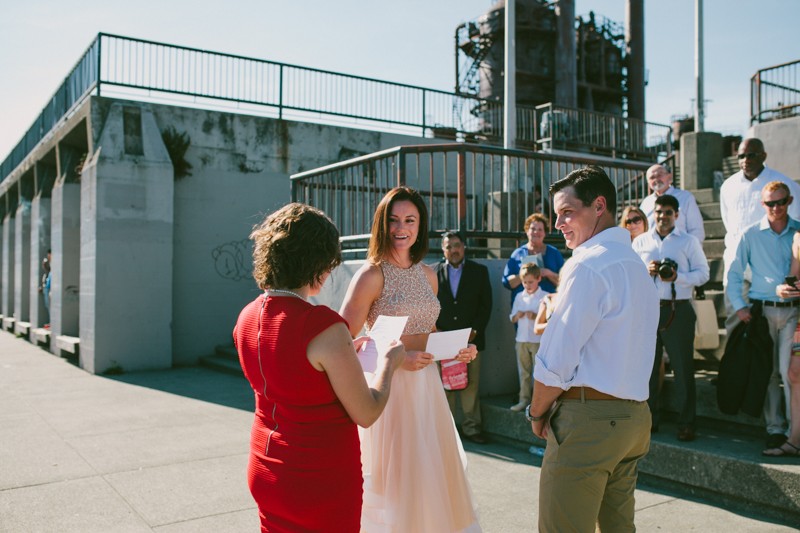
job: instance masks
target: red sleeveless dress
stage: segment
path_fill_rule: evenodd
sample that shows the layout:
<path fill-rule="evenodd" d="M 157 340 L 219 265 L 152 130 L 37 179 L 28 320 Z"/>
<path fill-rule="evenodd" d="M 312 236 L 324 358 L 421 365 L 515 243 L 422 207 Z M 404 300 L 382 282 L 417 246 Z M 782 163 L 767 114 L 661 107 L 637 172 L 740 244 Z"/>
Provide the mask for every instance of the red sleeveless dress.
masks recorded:
<path fill-rule="evenodd" d="M 262 532 L 355 532 L 359 530 L 363 484 L 357 428 L 337 398 L 325 373 L 317 371 L 307 360 L 306 349 L 310 340 L 335 323 L 346 321 L 326 306 L 315 306 L 299 298 L 261 295 L 241 312 L 233 333 L 243 371 L 255 392 L 255 416 L 252 428 L 248 479 L 251 492 L 258 506 Z"/>

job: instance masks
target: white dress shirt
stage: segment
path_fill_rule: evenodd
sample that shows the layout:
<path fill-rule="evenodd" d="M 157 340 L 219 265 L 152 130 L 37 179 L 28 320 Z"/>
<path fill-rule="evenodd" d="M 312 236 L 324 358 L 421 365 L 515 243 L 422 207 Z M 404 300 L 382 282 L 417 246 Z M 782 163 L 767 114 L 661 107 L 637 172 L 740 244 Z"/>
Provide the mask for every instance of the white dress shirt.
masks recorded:
<path fill-rule="evenodd" d="M 694 236 L 683 232 L 676 227 L 663 240 L 654 228 L 636 238 L 632 244 L 634 251 L 639 255 L 646 266 L 652 261 L 662 261 L 667 258 L 671 259 L 678 264 L 677 277 L 674 283 L 676 294 L 675 298 L 679 300 L 691 299 L 694 287 L 704 284 L 710 279 L 710 269 L 701 244 Z M 653 280 L 661 300 L 670 300 L 672 296 L 671 291 L 672 282 L 664 282 L 657 275 Z"/>
<path fill-rule="evenodd" d="M 586 386 L 622 399 L 645 401 L 649 394 L 649 380 L 653 365 L 659 316 L 658 295 L 652 280 L 638 255 L 631 248 L 629 231 L 614 226 L 599 233 L 576 248 L 560 274 L 558 304 L 543 334 L 534 369 L 534 378 L 545 385 L 566 389 L 579 386 Z"/>
<path fill-rule="evenodd" d="M 513 303 L 510 318 L 511 320 L 520 311 L 533 311 L 535 316 L 538 312 L 540 303 L 548 293 L 539 286 L 533 294 L 528 294 L 526 290 L 518 294 Z M 539 343 L 542 337 L 534 333 L 535 318 L 522 317 L 517 322 L 517 330 L 515 340 L 517 342 L 526 342 Z"/>
<path fill-rule="evenodd" d="M 727 274 L 731 264 L 735 258 L 737 245 L 745 229 L 754 224 L 758 223 L 765 214 L 764 208 L 761 204 L 761 190 L 768 183 L 774 181 L 780 181 L 787 184 L 794 199 L 793 203 L 789 207 L 789 216 L 796 220 L 800 220 L 800 186 L 795 182 L 781 173 L 765 166 L 761 173 L 752 181 L 748 180 L 741 171 L 730 176 L 723 184 L 720 191 L 720 207 L 722 220 L 726 231 L 725 241 L 724 262 L 725 269 L 723 280 L 727 281 Z"/>
<path fill-rule="evenodd" d="M 668 189 L 661 195 L 666 194 L 674 196 L 678 200 L 679 206 L 679 215 L 675 222 L 675 227 L 685 233 L 693 235 L 701 242 L 705 239 L 705 234 L 703 220 L 696 200 L 691 192 L 686 190 L 678 189 L 670 185 Z M 655 217 L 654 213 L 655 201 L 658 196 L 654 192 L 648 196 L 644 198 L 640 205 L 640 209 L 644 212 L 648 219 L 649 228 L 655 227 Z"/>

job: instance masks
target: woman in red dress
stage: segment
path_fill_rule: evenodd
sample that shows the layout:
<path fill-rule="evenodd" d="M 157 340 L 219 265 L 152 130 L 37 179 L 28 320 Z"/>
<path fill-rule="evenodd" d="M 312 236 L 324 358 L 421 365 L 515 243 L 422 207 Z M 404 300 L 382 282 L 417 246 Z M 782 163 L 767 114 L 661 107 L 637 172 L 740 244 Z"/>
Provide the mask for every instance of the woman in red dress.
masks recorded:
<path fill-rule="evenodd" d="M 233 333 L 242 368 L 255 393 L 255 416 L 252 428 L 248 479 L 251 492 L 258 505 L 262 532 L 318 531 L 358 532 L 362 502 L 362 477 L 357 424 L 367 428 L 377 419 L 387 402 L 392 375 L 406 356 L 402 344 L 395 343 L 378 358 L 377 379 L 368 386 L 356 354 L 347 324 L 341 316 L 328 308 L 307 303 L 307 297 L 318 294 L 329 274 L 341 261 L 338 230 L 323 212 L 303 204 L 292 203 L 268 216 L 251 234 L 254 244 L 254 276 L 263 293 L 242 310 Z"/>

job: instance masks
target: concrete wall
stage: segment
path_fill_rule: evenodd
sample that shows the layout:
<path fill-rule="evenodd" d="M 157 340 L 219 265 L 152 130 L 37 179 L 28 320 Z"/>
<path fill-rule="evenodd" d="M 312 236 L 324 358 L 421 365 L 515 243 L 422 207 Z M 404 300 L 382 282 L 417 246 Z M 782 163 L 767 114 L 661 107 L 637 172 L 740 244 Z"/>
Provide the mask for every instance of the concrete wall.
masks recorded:
<path fill-rule="evenodd" d="M 42 263 L 50 247 L 51 237 L 51 198 L 38 195 L 33 199 L 31 206 L 30 260 L 29 264 L 30 272 L 29 284 L 30 304 L 30 322 L 32 328 L 40 327 L 50 322 L 49 314 L 44 304 L 44 287 L 40 289 L 43 274 Z"/>
<path fill-rule="evenodd" d="M 755 125 L 750 130 L 747 136 L 760 138 L 764 143 L 767 154 L 766 164 L 796 181 L 800 181 L 800 117 L 794 117 L 777 120 Z"/>
<path fill-rule="evenodd" d="M 14 227 L 15 231 L 14 242 L 14 316 L 18 322 L 29 322 L 30 302 L 30 259 L 31 203 L 23 200 L 17 208 Z"/>
<path fill-rule="evenodd" d="M 200 357 L 213 353 L 214 347 L 232 343 L 232 330 L 241 309 L 258 294 L 251 272 L 252 266 L 250 232 L 266 215 L 291 201 L 289 175 L 352 157 L 404 144 L 418 144 L 432 140 L 346 128 L 284 121 L 267 118 L 164 106 L 151 106 L 160 131 L 171 127 L 189 137 L 191 143 L 184 158 L 191 164 L 190 174 L 175 181 L 174 197 L 173 302 L 172 330 L 174 365 L 194 365 Z"/>
<path fill-rule="evenodd" d="M 81 176 L 80 281 L 80 365 L 90 372 L 103 372 L 110 369 L 135 370 L 171 367 L 172 363 L 171 323 L 172 318 L 173 184 L 172 166 L 152 112 L 147 105 L 114 102 L 108 110 L 96 150 L 84 167 Z"/>
<path fill-rule="evenodd" d="M 507 259 L 477 259 L 476 262 L 485 265 L 489 271 L 493 298 L 491 315 L 486 335 L 486 348 L 481 354 L 481 371 L 480 392 L 481 396 L 493 396 L 504 395 L 509 396 L 516 395 L 519 389 L 515 347 L 515 331 L 509 319 L 510 309 L 510 292 L 502 286 L 502 275 Z M 352 277 L 364 261 L 346 261 L 334 270 L 319 295 L 311 299 L 314 303 L 326 305 L 335 310 L 339 310 Z M 435 256 L 431 256 L 425 262 L 432 265 L 436 260 Z"/>
<path fill-rule="evenodd" d="M 77 183 L 66 183 L 62 181 L 56 184 L 52 191 L 51 238 L 52 259 L 51 264 L 51 333 L 53 338 L 63 335 L 79 337 L 80 232 L 80 205 L 81 186 Z M 50 346 L 52 353 L 59 353 L 55 342 L 51 342 Z"/>
<path fill-rule="evenodd" d="M 195 364 L 201 356 L 212 354 L 215 346 L 231 343 L 231 330 L 242 307 L 259 293 L 251 276 L 251 246 L 248 238 L 251 228 L 272 211 L 290 201 L 290 174 L 399 145 L 441 142 L 440 140 L 203 110 L 131 102 L 93 96 L 12 173 L 17 178 L 54 150 L 60 154 L 58 176 L 52 194 L 49 235 L 46 228 L 47 208 L 42 198 L 38 203 L 34 234 L 25 233 L 26 258 L 15 259 L 15 239 L 19 212 L 10 213 L 3 222 L 2 277 L 3 308 L 9 314 L 20 314 L 23 302 L 15 303 L 15 292 L 41 305 L 38 289 L 42 256 L 48 247 L 53 249 L 50 323 L 53 340 L 60 335 L 80 337 L 79 362 L 89 372 L 102 372 L 119 367 L 131 370 Z M 183 158 L 190 165 L 189 175 L 178 177 L 168 150 L 176 145 L 165 140 L 164 132 L 170 129 L 190 142 Z M 42 306 L 38 306 L 34 326 L 45 322 Z M 78 162 L 85 151 L 87 159 L 78 168 Z"/>
<path fill-rule="evenodd" d="M 3 248 L 2 257 L 2 271 L 0 274 L 2 278 L 0 292 L 0 297 L 1 311 L 4 317 L 13 317 L 14 311 L 14 282 L 15 264 L 14 257 L 15 249 L 14 245 L 15 231 L 15 219 L 10 212 L 3 219 L 2 229 L 3 233 L 2 244 Z"/>

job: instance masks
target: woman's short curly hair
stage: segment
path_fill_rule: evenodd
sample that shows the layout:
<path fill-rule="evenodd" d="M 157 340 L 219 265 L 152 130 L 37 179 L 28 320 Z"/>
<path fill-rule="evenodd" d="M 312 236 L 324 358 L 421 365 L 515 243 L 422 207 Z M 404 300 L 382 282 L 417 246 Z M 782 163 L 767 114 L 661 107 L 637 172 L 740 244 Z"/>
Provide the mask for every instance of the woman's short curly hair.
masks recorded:
<path fill-rule="evenodd" d="M 541 222 L 545 230 L 545 231 L 549 231 L 549 223 L 547 219 L 544 214 L 540 213 L 533 213 L 525 219 L 523 228 L 526 233 L 531 225 L 535 222 Z"/>
<path fill-rule="evenodd" d="M 254 243 L 253 256 L 253 277 L 261 289 L 276 288 L 294 289 L 320 283 L 325 275 L 342 262 L 338 230 L 331 220 L 319 209 L 300 203 L 291 203 L 267 216 L 263 222 L 255 226 L 250 236 Z"/>

